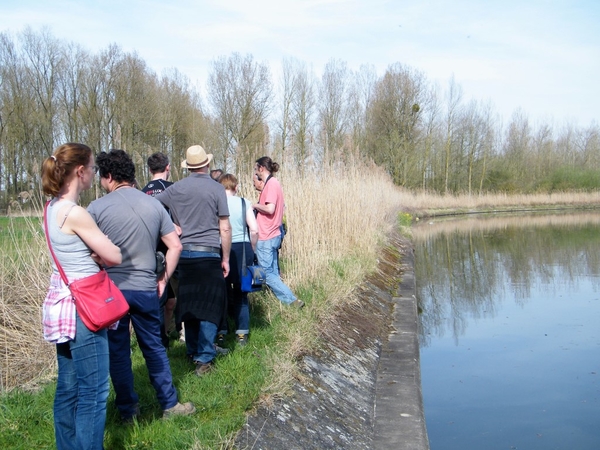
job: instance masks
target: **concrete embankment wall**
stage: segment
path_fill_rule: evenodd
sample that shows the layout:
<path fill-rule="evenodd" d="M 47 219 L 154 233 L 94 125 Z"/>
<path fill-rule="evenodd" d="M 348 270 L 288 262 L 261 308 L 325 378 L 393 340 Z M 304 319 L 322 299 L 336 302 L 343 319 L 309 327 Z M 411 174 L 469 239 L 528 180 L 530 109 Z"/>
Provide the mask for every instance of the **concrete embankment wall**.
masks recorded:
<path fill-rule="evenodd" d="M 417 320 L 412 247 L 406 238 L 394 234 L 390 240 L 388 249 L 382 252 L 377 272 L 358 288 L 359 301 L 348 305 L 336 313 L 333 321 L 322 331 L 324 344 L 312 354 L 302 358 L 299 377 L 292 389 L 292 395 L 269 405 L 262 405 L 250 415 L 236 441 L 236 447 L 242 449 L 398 449 L 429 450 L 422 405 Z"/>

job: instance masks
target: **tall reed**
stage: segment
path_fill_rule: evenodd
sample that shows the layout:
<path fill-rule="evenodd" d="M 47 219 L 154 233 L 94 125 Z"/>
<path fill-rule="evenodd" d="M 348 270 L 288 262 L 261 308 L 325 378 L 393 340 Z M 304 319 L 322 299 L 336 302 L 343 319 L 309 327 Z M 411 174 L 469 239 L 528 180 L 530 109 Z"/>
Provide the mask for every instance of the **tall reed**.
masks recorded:
<path fill-rule="evenodd" d="M 285 215 L 289 232 L 285 239 L 281 254 L 284 280 L 307 305 L 301 314 L 283 306 L 270 294 L 252 296 L 252 301 L 262 309 L 267 322 L 278 323 L 279 337 L 270 355 L 273 375 L 265 387 L 265 392 L 280 393 L 292 375 L 295 358 L 317 345 L 320 329 L 326 326 L 336 308 L 343 307 L 345 302 L 353 302 L 353 289 L 376 265 L 377 255 L 385 241 L 385 234 L 395 223 L 394 214 L 401 210 L 420 214 L 444 210 L 466 211 L 499 207 L 527 207 L 561 205 L 580 206 L 600 203 L 600 195 L 594 193 L 517 196 L 494 195 L 486 196 L 442 196 L 433 194 L 408 192 L 393 185 L 389 177 L 381 168 L 348 156 L 346 161 L 313 168 L 304 177 L 282 164 L 282 170 L 276 174 L 283 186 L 286 202 Z M 41 331 L 41 306 L 49 282 L 50 262 L 39 218 L 39 207 L 38 214 L 28 218 L 6 219 L 0 231 L 2 249 L 0 259 L 0 390 L 7 390 L 54 374 L 55 358 L 53 347 L 43 342 Z M 242 183 L 244 197 L 256 200 L 258 196 L 251 188 L 251 168 L 246 173 L 236 174 Z"/>
<path fill-rule="evenodd" d="M 44 237 L 39 217 L 11 217 L 4 221 L 0 231 L 2 251 L 0 255 L 0 353 L 2 362 L 0 366 L 0 391 L 36 381 L 53 371 L 55 364 L 54 349 L 43 342 L 41 326 L 41 305 L 47 289 L 51 269 Z"/>

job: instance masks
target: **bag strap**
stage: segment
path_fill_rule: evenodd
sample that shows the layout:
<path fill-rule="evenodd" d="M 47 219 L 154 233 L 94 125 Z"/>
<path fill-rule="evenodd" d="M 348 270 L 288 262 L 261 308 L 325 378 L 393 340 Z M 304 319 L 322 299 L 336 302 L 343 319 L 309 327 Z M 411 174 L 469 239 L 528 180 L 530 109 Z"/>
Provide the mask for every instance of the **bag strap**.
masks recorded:
<path fill-rule="evenodd" d="M 245 255 L 245 251 L 246 225 L 245 227 L 246 219 L 246 209 L 245 200 L 242 196 L 241 198 L 242 204 L 242 217 L 244 225 L 243 226 L 243 240 L 242 245 L 243 243 L 242 250 L 243 255 L 242 264 L 242 276 L 246 275 L 247 271 L 247 267 Z"/>
<path fill-rule="evenodd" d="M 263 186 L 263 190 L 260 191 L 258 202 L 260 203 L 262 195 L 263 192 L 268 182 L 272 177 L 272 176 L 270 173 L 269 175 L 264 182 Z M 255 212 L 258 213 L 258 211 Z"/>
<path fill-rule="evenodd" d="M 65 285 L 69 287 L 69 283 L 65 273 L 62 267 L 58 261 L 52 247 L 49 235 L 47 210 L 51 201 L 47 201 L 44 208 L 44 225 L 46 240 L 49 249 L 56 266 L 58 270 Z"/>

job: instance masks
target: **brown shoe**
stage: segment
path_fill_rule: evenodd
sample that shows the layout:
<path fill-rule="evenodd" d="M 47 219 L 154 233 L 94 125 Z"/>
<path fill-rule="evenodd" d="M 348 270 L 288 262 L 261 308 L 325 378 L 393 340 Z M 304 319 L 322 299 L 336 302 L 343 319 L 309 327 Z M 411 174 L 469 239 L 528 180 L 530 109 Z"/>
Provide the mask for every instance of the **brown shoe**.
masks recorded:
<path fill-rule="evenodd" d="M 297 299 L 291 303 L 290 302 L 290 306 L 294 307 L 298 309 L 302 309 L 304 307 L 305 303 L 302 301 Z"/>
<path fill-rule="evenodd" d="M 178 415 L 184 416 L 194 414 L 196 411 L 196 409 L 192 402 L 182 403 L 184 404 L 178 402 L 176 405 L 170 408 L 163 411 L 163 418 L 167 418 Z"/>
<path fill-rule="evenodd" d="M 195 371 L 196 375 L 200 377 L 208 373 L 212 370 L 213 366 L 212 362 L 206 363 L 201 363 L 197 362 Z"/>

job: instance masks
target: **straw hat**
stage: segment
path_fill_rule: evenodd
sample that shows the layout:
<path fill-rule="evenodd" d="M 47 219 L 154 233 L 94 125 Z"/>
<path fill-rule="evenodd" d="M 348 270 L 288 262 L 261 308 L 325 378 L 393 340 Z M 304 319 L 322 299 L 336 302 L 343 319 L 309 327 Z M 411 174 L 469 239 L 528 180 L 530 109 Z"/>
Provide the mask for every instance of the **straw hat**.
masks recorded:
<path fill-rule="evenodd" d="M 180 167 L 190 169 L 196 169 L 204 167 L 210 164 L 213 158 L 213 154 L 207 154 L 201 145 L 193 145 L 187 149 L 186 154 L 186 159 L 182 163 Z"/>

